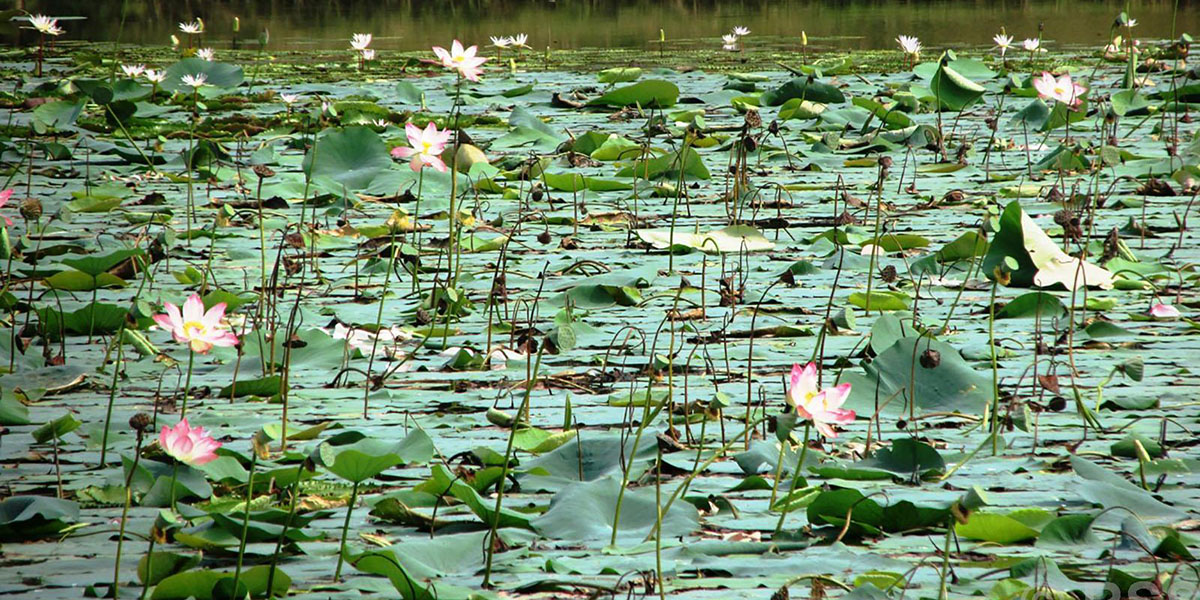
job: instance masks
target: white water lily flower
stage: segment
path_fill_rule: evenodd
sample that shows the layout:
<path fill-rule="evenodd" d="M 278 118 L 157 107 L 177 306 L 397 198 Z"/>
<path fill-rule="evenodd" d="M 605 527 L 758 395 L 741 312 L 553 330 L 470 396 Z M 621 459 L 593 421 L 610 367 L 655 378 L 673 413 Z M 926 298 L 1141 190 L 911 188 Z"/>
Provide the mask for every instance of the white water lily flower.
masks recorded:
<path fill-rule="evenodd" d="M 528 39 L 527 34 L 523 33 L 518 34 L 509 38 L 510 44 L 515 47 L 530 48 L 527 43 Z"/>
<path fill-rule="evenodd" d="M 285 104 L 289 105 L 293 104 L 299 100 L 299 94 L 284 93 L 280 93 L 280 98 Z"/>
<path fill-rule="evenodd" d="M 367 49 L 361 50 L 361 56 L 364 61 L 373 61 L 376 56 L 375 49 Z"/>
<path fill-rule="evenodd" d="M 45 35 L 58 36 L 65 32 L 57 23 L 57 19 L 41 14 L 28 17 L 30 24 L 40 33 Z"/>
<path fill-rule="evenodd" d="M 207 84 L 207 75 L 203 73 L 193 75 L 191 74 L 183 75 L 181 78 L 182 83 L 187 86 L 197 89 Z"/>
<path fill-rule="evenodd" d="M 732 30 L 733 34 L 740 37 L 749 35 L 751 33 L 749 29 L 743 26 L 735 26 Z"/>
<path fill-rule="evenodd" d="M 392 346 L 400 342 L 411 340 L 413 335 L 399 326 L 379 329 L 376 333 L 360 328 L 348 327 L 339 322 L 335 324 L 332 330 L 323 329 L 335 339 L 344 339 L 349 346 L 360 351 L 365 355 L 370 354 L 374 345 L 376 355 L 384 355 L 391 356 L 393 351 Z"/>
<path fill-rule="evenodd" d="M 1023 40 L 1022 44 L 1025 51 L 1030 52 L 1040 52 L 1044 51 L 1040 46 L 1040 40 L 1035 38 Z"/>
<path fill-rule="evenodd" d="M 513 44 L 513 39 L 505 36 L 489 36 L 493 46 L 499 49 L 504 49 L 509 47 Z"/>
<path fill-rule="evenodd" d="M 197 18 L 195 21 L 189 22 L 182 22 L 178 24 L 179 30 L 186 34 L 193 35 L 203 33 L 204 29 L 203 21 Z"/>
<path fill-rule="evenodd" d="M 1006 52 L 1010 48 L 1014 38 L 1003 33 L 992 36 L 996 46 L 1000 51 L 1001 57 L 1005 56 Z"/>
<path fill-rule="evenodd" d="M 369 46 L 372 40 L 372 34 L 354 33 L 350 43 L 353 50 L 363 51 Z"/>
<path fill-rule="evenodd" d="M 134 64 L 132 65 L 121 65 L 121 69 L 126 76 L 130 78 L 135 78 L 143 74 L 146 70 L 145 64 Z"/>
<path fill-rule="evenodd" d="M 905 54 L 914 57 L 918 56 L 922 48 L 922 46 L 918 38 L 914 36 L 899 35 L 896 39 L 900 47 Z"/>
<path fill-rule="evenodd" d="M 722 40 L 723 44 L 728 45 L 736 45 L 738 41 L 738 35 L 730 33 L 732 34 L 726 34 L 722 36 Z"/>
<path fill-rule="evenodd" d="M 215 54 L 213 48 L 202 48 L 196 51 L 196 56 L 206 61 L 213 61 Z"/>
<path fill-rule="evenodd" d="M 165 80 L 166 76 L 165 72 L 161 71 L 157 71 L 152 69 L 146 69 L 143 75 L 147 80 L 155 84 L 160 83 Z"/>
<path fill-rule="evenodd" d="M 1133 18 L 1129 18 L 1126 23 L 1126 26 L 1130 28 L 1135 27 L 1138 25 L 1137 19 Z"/>

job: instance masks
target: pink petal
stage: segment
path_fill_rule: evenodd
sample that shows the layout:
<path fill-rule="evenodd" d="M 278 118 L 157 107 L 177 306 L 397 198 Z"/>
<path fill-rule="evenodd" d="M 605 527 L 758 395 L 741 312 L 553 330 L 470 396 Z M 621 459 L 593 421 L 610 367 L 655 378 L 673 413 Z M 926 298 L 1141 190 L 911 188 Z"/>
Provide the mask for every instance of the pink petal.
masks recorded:
<path fill-rule="evenodd" d="M 851 390 L 851 383 L 844 383 L 832 388 L 828 388 L 822 392 L 825 397 L 825 405 L 829 411 L 837 410 L 846 402 Z"/>
<path fill-rule="evenodd" d="M 856 417 L 855 411 L 844 409 L 832 409 L 827 412 L 827 421 L 844 424 L 853 422 Z"/>
<path fill-rule="evenodd" d="M 169 331 L 175 329 L 174 324 L 170 316 L 166 314 L 157 314 L 152 317 L 156 324 L 157 324 L 162 328 Z"/>
<path fill-rule="evenodd" d="M 1181 316 L 1180 311 L 1175 307 L 1171 305 L 1163 303 L 1154 304 L 1149 310 L 1149 314 L 1153 317 L 1158 318 L 1177 318 Z"/>
<path fill-rule="evenodd" d="M 448 169 L 444 161 L 440 158 L 435 156 L 425 157 L 426 164 L 430 165 L 440 172 L 446 173 Z"/>
<path fill-rule="evenodd" d="M 422 146 L 422 130 L 411 122 L 406 124 L 405 129 L 406 136 L 409 144 L 415 148 Z"/>
<path fill-rule="evenodd" d="M 830 439 L 833 439 L 837 437 L 837 432 L 828 424 L 822 421 L 814 421 L 816 427 L 821 434 Z"/>
<path fill-rule="evenodd" d="M 417 154 L 416 148 L 399 146 L 391 150 L 391 155 L 396 158 L 401 159 L 405 159 Z"/>
<path fill-rule="evenodd" d="M 220 327 L 226 311 L 226 303 L 220 301 L 207 311 L 204 315 L 201 322 L 208 327 Z"/>
<path fill-rule="evenodd" d="M 184 303 L 182 314 L 182 323 L 197 321 L 202 321 L 205 312 L 203 302 L 198 294 L 193 293 Z"/>
<path fill-rule="evenodd" d="M 438 131 L 437 127 L 433 121 L 430 121 L 421 133 L 420 141 L 433 143 L 437 140 Z"/>

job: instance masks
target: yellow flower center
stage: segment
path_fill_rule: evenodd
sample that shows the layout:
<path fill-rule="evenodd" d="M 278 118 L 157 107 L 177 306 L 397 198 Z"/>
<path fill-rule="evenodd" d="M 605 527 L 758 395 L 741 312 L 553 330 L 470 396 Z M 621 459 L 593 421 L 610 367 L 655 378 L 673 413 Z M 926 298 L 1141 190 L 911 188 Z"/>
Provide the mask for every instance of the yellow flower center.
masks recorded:
<path fill-rule="evenodd" d="M 190 339 L 199 338 L 205 336 L 207 332 L 207 328 L 202 323 L 194 321 L 190 321 L 185 323 L 183 328 L 185 337 Z"/>

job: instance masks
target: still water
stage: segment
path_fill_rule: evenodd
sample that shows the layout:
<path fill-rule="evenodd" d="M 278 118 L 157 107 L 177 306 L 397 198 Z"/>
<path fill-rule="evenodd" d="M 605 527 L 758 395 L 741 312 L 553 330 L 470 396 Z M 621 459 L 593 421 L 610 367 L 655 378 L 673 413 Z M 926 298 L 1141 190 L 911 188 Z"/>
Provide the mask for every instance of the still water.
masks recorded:
<path fill-rule="evenodd" d="M 382 50 L 413 50 L 446 44 L 452 37 L 479 44 L 488 44 L 488 36 L 527 33 L 534 48 L 621 47 L 651 47 L 663 29 L 669 44 L 693 47 L 702 44 L 719 45 L 719 36 L 738 24 L 753 31 L 746 43 L 793 43 L 803 29 L 813 44 L 838 48 L 893 48 L 896 34 L 918 35 L 927 47 L 989 43 L 991 36 L 1003 27 L 1018 39 L 1036 36 L 1039 23 L 1044 24 L 1044 39 L 1051 44 L 1103 44 L 1115 16 L 1127 6 L 1139 23 L 1135 33 L 1143 38 L 1170 37 L 1175 1 L 997 0 L 667 0 L 663 1 L 637 0 L 243 0 L 9 0 L 0 4 L 58 16 L 77 16 L 85 19 L 65 21 L 70 37 L 99 41 L 120 40 L 140 44 L 166 44 L 180 21 L 203 17 L 209 30 L 204 44 L 219 47 L 231 45 L 233 18 L 240 17 L 240 44 L 255 45 L 260 31 L 270 30 L 270 48 L 292 50 L 345 48 L 353 32 L 370 32 L 376 37 L 372 47 Z M 1177 31 L 1200 34 L 1200 1 L 1179 1 Z"/>

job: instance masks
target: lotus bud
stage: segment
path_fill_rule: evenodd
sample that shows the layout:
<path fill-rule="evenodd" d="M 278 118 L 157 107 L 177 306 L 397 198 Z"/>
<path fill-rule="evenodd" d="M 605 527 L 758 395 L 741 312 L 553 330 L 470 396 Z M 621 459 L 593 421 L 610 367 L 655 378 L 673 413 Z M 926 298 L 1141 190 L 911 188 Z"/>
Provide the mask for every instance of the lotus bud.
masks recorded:
<path fill-rule="evenodd" d="M 801 45 L 806 47 L 808 44 L 808 39 L 805 31 L 801 31 Z"/>
<path fill-rule="evenodd" d="M 235 16 L 233 19 L 232 29 L 233 33 L 240 33 L 240 18 Z"/>

